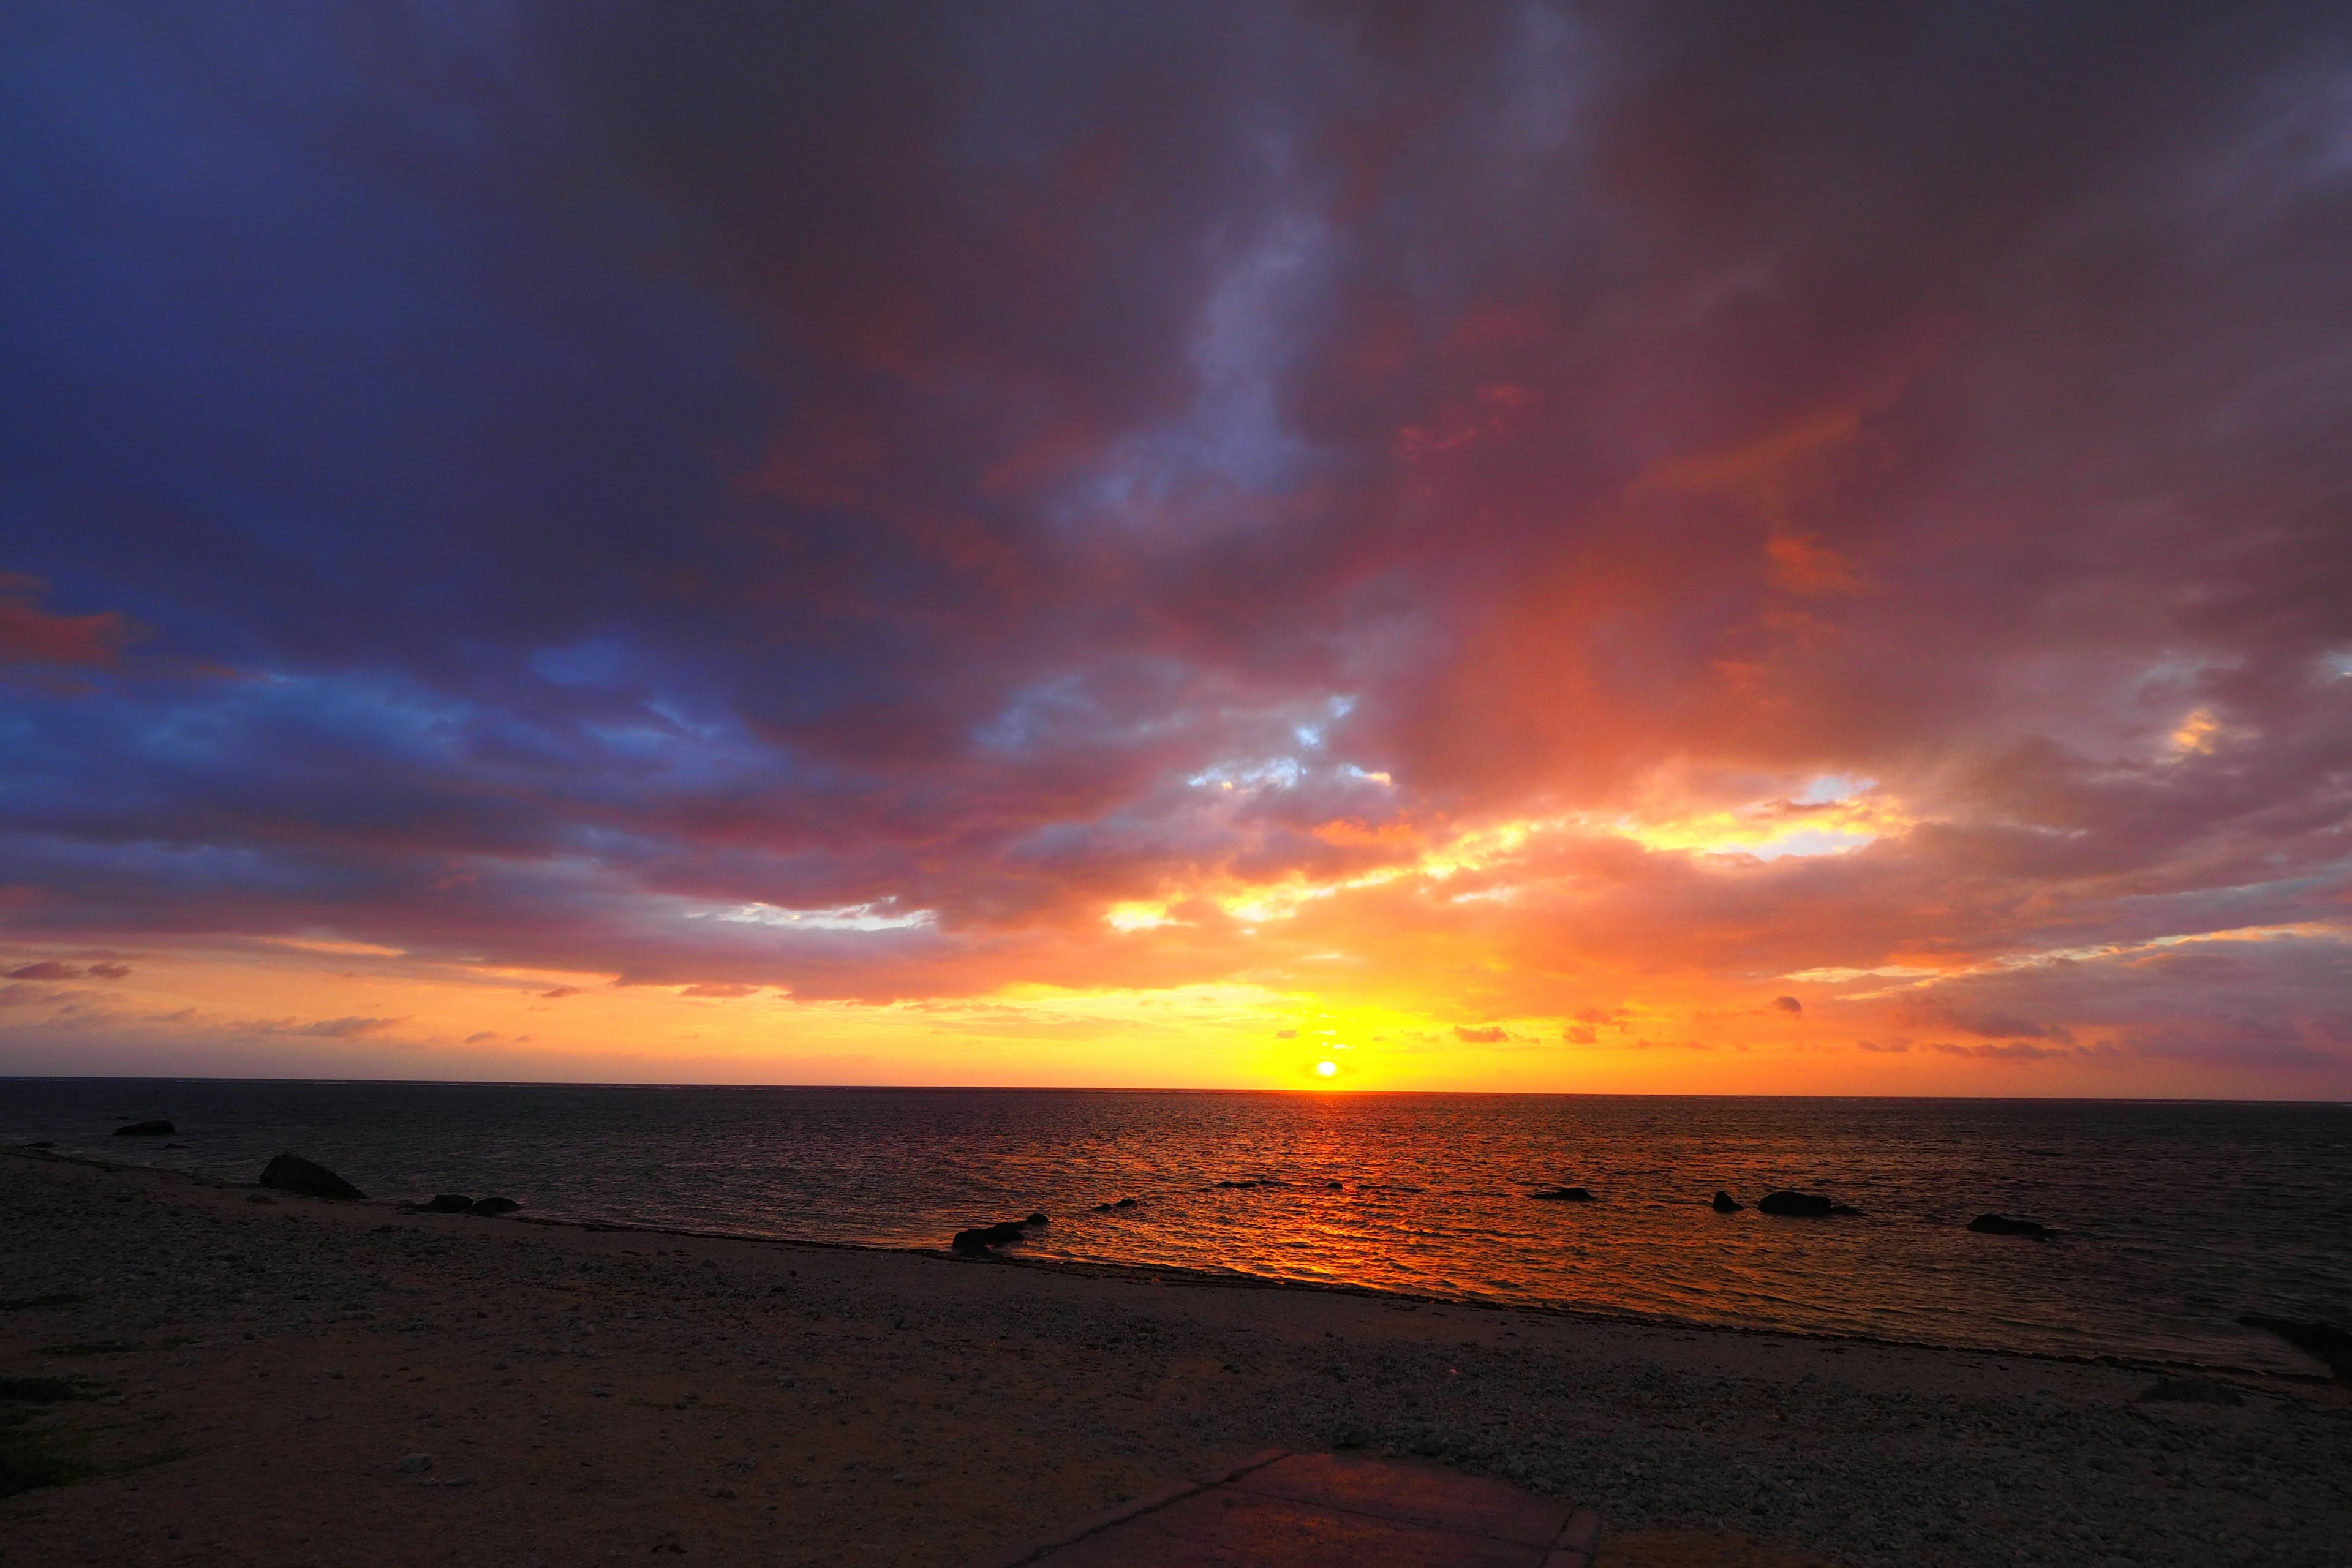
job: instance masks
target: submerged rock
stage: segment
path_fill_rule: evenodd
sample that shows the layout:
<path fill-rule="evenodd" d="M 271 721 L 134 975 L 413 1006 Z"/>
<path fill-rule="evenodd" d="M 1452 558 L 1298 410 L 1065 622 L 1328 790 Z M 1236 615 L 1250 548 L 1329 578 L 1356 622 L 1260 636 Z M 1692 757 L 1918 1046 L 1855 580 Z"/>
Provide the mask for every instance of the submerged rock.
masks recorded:
<path fill-rule="evenodd" d="M 281 1152 L 270 1161 L 259 1177 L 261 1186 L 329 1199 L 353 1201 L 363 1199 L 366 1194 L 330 1169 L 291 1152 Z"/>
<path fill-rule="evenodd" d="M 1279 1187 L 1286 1184 L 1278 1179 L 1261 1177 L 1238 1180 L 1221 1180 L 1215 1184 L 1216 1188 L 1244 1190 L 1249 1189 Z"/>
<path fill-rule="evenodd" d="M 1859 1209 L 1839 1203 L 1825 1195 L 1778 1189 L 1760 1199 L 1757 1206 L 1763 1213 L 1776 1215 L 1803 1217 L 1821 1217 L 1838 1215 L 1855 1215 L 1861 1213 Z"/>
<path fill-rule="evenodd" d="M 1126 1197 L 1116 1201 L 1100 1203 L 1093 1206 L 1093 1212 L 1107 1212 L 1132 1208 L 1138 1205 L 1138 1200 L 1132 1197 Z"/>
<path fill-rule="evenodd" d="M 2040 1241 L 2052 1240 L 2055 1234 L 2038 1222 L 1990 1213 L 1980 1215 L 1969 1222 L 1966 1228 L 1971 1232 L 1990 1235 L 2024 1237 Z"/>
<path fill-rule="evenodd" d="M 522 1205 L 519 1201 L 501 1196 L 486 1196 L 472 1203 L 467 1212 L 480 1216 L 498 1216 L 519 1210 Z"/>
<path fill-rule="evenodd" d="M 1726 1214 L 1739 1212 L 1746 1206 L 1735 1199 L 1727 1191 L 1717 1190 L 1711 1200 L 1711 1206 L 1716 1213 Z"/>
<path fill-rule="evenodd" d="M 176 1133 L 175 1124 L 168 1120 L 156 1119 L 136 1122 L 118 1128 L 114 1136 L 169 1136 Z"/>
<path fill-rule="evenodd" d="M 1589 1203 L 1597 1201 L 1593 1194 L 1582 1186 L 1567 1186 L 1535 1193 L 1530 1196 L 1538 1201 L 1556 1201 Z"/>

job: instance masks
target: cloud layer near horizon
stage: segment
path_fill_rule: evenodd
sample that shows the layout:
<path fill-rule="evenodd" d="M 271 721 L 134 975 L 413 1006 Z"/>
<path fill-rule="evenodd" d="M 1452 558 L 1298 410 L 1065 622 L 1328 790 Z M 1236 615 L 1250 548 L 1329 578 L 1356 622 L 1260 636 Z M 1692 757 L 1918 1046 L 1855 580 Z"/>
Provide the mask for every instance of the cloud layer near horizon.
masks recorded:
<path fill-rule="evenodd" d="M 18 7 L 2 23 L 0 124 L 26 157 L 0 188 L 7 306 L 0 451 L 1 958 L 137 973 L 16 980 L 0 1034 L 171 1028 L 118 1000 L 165 968 L 262 952 L 677 989 L 680 1001 L 974 1006 L 1020 993 L 1258 995 L 1265 1018 L 1354 1017 L 1364 1052 L 1654 1052 L 1663 1088 L 1718 1050 L 1830 1051 L 1856 1068 L 2082 1069 L 2110 1084 L 2288 1093 L 2352 1093 L 2352 21 L 2340 9 L 1968 5 L 1776 11 L 1604 5 L 298 8 Z M 293 1017 L 265 999 L 209 1026 L 328 1040 L 400 1032 L 399 998 Z"/>

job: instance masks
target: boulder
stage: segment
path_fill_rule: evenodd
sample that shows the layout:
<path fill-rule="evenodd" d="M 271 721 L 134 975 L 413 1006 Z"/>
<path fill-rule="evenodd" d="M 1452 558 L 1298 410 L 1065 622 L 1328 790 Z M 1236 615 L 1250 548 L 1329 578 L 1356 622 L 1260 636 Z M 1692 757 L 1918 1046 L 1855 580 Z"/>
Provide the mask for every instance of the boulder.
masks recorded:
<path fill-rule="evenodd" d="M 1740 1212 L 1745 1206 L 1725 1191 L 1718 1190 L 1714 1195 L 1711 1201 L 1711 1206 L 1716 1213 L 1724 1214 Z"/>
<path fill-rule="evenodd" d="M 467 1212 L 478 1216 L 492 1217 L 514 1212 L 523 1206 L 519 1201 L 501 1196 L 486 1196 L 472 1203 Z"/>
<path fill-rule="evenodd" d="M 473 1209 L 474 1200 L 466 1194 L 438 1194 L 428 1203 L 419 1206 L 424 1212 L 446 1213 L 468 1213 Z"/>
<path fill-rule="evenodd" d="M 1024 1222 L 1025 1225 L 1041 1226 L 1050 1224 L 1049 1216 L 1042 1211 L 1032 1212 Z"/>
<path fill-rule="evenodd" d="M 176 1133 L 175 1125 L 169 1120 L 157 1119 L 139 1121 L 118 1128 L 114 1136 L 169 1136 Z"/>
<path fill-rule="evenodd" d="M 979 1227 L 973 1227 L 956 1233 L 950 1243 L 952 1251 L 968 1256 L 992 1256 L 992 1248 L 1019 1242 L 1026 1238 L 1024 1227 L 1028 1221 L 1009 1221 Z M 1040 1215 L 1034 1223 L 1045 1223 Z"/>
<path fill-rule="evenodd" d="M 2039 1241 L 2053 1239 L 2054 1233 L 2038 1222 L 1990 1213 L 1979 1215 L 1965 1227 L 1971 1232 L 1989 1235 L 2025 1237 Z"/>
<path fill-rule="evenodd" d="M 2352 1332 L 2325 1321 L 2291 1320 L 2256 1314 L 2239 1317 L 2240 1324 L 2274 1333 L 2292 1345 L 2326 1363 L 2338 1381 L 2352 1383 Z"/>
<path fill-rule="evenodd" d="M 362 1200 L 366 1194 L 330 1169 L 290 1152 L 280 1152 L 268 1163 L 258 1180 L 263 1186 L 312 1196 L 346 1201 Z"/>
<path fill-rule="evenodd" d="M 1761 1198 L 1757 1206 L 1763 1214 L 1786 1216 L 1822 1217 L 1838 1214 L 1855 1214 L 1859 1211 L 1835 1202 L 1828 1196 L 1787 1190 L 1777 1190 Z"/>
<path fill-rule="evenodd" d="M 1538 1201 L 1555 1201 L 1590 1203 L 1597 1201 L 1594 1195 L 1587 1189 L 1581 1186 L 1567 1186 L 1535 1193 L 1530 1196 Z"/>

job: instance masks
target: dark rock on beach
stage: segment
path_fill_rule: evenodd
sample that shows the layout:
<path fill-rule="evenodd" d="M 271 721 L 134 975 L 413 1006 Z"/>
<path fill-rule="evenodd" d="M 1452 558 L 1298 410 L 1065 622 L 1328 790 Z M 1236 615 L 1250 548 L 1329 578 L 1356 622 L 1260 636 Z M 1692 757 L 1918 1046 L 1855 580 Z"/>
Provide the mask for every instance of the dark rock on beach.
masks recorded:
<path fill-rule="evenodd" d="M 118 1128 L 114 1136 L 169 1136 L 176 1133 L 176 1127 L 171 1121 L 158 1119 L 140 1121 Z"/>
<path fill-rule="evenodd" d="M 1980 1215 L 1969 1222 L 1966 1228 L 1971 1232 L 1990 1235 L 2023 1237 L 2041 1241 L 2052 1240 L 2055 1234 L 2038 1222 L 1990 1213 Z"/>
<path fill-rule="evenodd" d="M 281 1152 L 269 1162 L 259 1178 L 262 1186 L 313 1196 L 347 1201 L 362 1200 L 366 1194 L 340 1175 L 320 1164 L 290 1152 Z"/>
<path fill-rule="evenodd" d="M 992 1256 L 992 1247 L 1021 1242 L 1025 1238 L 1025 1225 L 1047 1223 L 1043 1215 L 1036 1215 L 1027 1221 L 1001 1222 L 986 1226 L 969 1228 L 956 1233 L 950 1243 L 951 1249 L 961 1256 Z"/>
<path fill-rule="evenodd" d="M 501 1196 L 486 1196 L 472 1203 L 467 1212 L 479 1216 L 497 1216 L 514 1212 L 523 1206 L 519 1201 Z"/>
<path fill-rule="evenodd" d="M 1711 1200 L 1711 1206 L 1716 1213 L 1724 1214 L 1740 1212 L 1745 1206 L 1725 1191 L 1717 1190 Z"/>
<path fill-rule="evenodd" d="M 2273 1333 L 2290 1344 L 2326 1363 L 2337 1380 L 2352 1384 L 2352 1332 L 2323 1321 L 2292 1320 L 2255 1314 L 2241 1316 L 2239 1323 Z"/>
<path fill-rule="evenodd" d="M 1538 1201 L 1554 1201 L 1589 1203 L 1597 1201 L 1593 1194 L 1582 1186 L 1569 1186 L 1537 1192 L 1530 1196 Z"/>
<path fill-rule="evenodd" d="M 1839 1203 L 1825 1195 L 1802 1193 L 1790 1190 L 1778 1190 L 1764 1196 L 1757 1205 L 1760 1212 L 1776 1215 L 1803 1217 L 1823 1217 L 1832 1215 L 1857 1215 L 1862 1212 L 1855 1207 Z"/>
<path fill-rule="evenodd" d="M 445 1213 L 467 1213 L 471 1211 L 475 1201 L 466 1194 L 441 1194 L 436 1195 L 428 1203 L 418 1206 L 425 1212 Z"/>

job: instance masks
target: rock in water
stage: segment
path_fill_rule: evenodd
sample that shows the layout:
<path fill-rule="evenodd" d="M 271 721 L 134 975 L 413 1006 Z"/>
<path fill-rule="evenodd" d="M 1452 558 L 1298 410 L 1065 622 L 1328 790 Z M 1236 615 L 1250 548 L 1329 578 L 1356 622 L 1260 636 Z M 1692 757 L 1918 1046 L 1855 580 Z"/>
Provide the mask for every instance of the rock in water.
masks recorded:
<path fill-rule="evenodd" d="M 2053 1240 L 2054 1234 L 2038 1222 L 1990 1213 L 1980 1215 L 1968 1224 L 1967 1229 L 1975 1233 L 2005 1236 L 2020 1236 L 2041 1241 Z"/>
<path fill-rule="evenodd" d="M 2243 1325 L 2273 1332 L 2295 1347 L 2326 1362 L 2339 1382 L 2352 1383 L 2352 1333 L 2327 1322 L 2290 1320 L 2256 1314 L 2242 1316 L 2238 1321 Z"/>
<path fill-rule="evenodd" d="M 1045 1213 L 1039 1211 L 1029 1215 L 1024 1224 L 1032 1226 L 1042 1226 L 1049 1224 L 1049 1217 Z"/>
<path fill-rule="evenodd" d="M 475 1200 L 466 1194 L 441 1194 L 436 1195 L 427 1204 L 420 1205 L 423 1211 L 439 1213 L 467 1213 L 471 1211 Z"/>
<path fill-rule="evenodd" d="M 1589 1203 L 1597 1201 L 1594 1195 L 1586 1188 L 1580 1186 L 1570 1186 L 1538 1192 L 1530 1195 L 1537 1200 Z"/>
<path fill-rule="evenodd" d="M 335 1173 L 303 1157 L 289 1152 L 281 1152 L 270 1161 L 260 1176 L 260 1185 L 285 1191 L 325 1198 L 349 1201 L 362 1200 L 366 1194 Z"/>
<path fill-rule="evenodd" d="M 1710 1206 L 1717 1213 L 1727 1214 L 1741 1211 L 1745 1206 L 1734 1198 L 1727 1192 L 1719 1190 L 1714 1194 Z"/>
<path fill-rule="evenodd" d="M 1842 1211 L 1848 1213 L 1857 1212 L 1838 1205 L 1828 1196 L 1787 1190 L 1779 1190 L 1769 1194 L 1758 1203 L 1759 1211 L 1769 1215 L 1806 1217 L 1823 1217 Z"/>
<path fill-rule="evenodd" d="M 467 1211 L 473 1215 L 484 1216 L 496 1216 L 514 1212 L 523 1206 L 519 1201 L 501 1196 L 486 1196 L 472 1203 Z"/>
<path fill-rule="evenodd" d="M 964 1256 L 992 1256 L 992 1248 L 1025 1240 L 1025 1225 L 1047 1223 L 1042 1215 L 1033 1215 L 1029 1220 L 1002 1222 L 987 1226 L 971 1228 L 956 1233 L 950 1243 L 952 1250 Z"/>
<path fill-rule="evenodd" d="M 171 1121 L 158 1119 L 136 1122 L 118 1128 L 114 1136 L 169 1136 L 176 1133 L 176 1127 Z"/>

